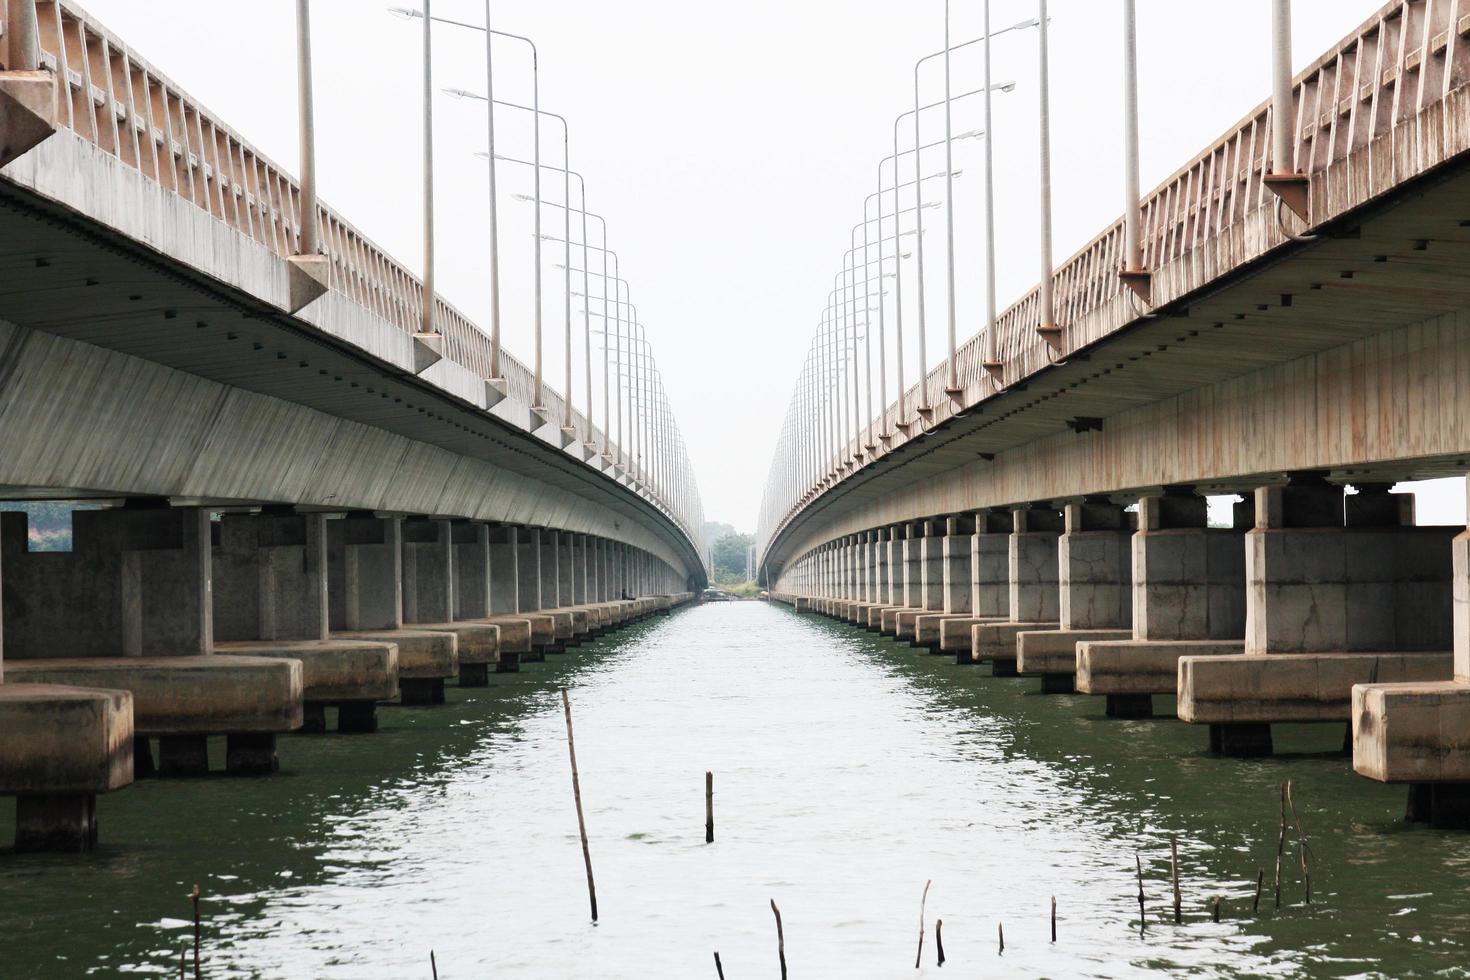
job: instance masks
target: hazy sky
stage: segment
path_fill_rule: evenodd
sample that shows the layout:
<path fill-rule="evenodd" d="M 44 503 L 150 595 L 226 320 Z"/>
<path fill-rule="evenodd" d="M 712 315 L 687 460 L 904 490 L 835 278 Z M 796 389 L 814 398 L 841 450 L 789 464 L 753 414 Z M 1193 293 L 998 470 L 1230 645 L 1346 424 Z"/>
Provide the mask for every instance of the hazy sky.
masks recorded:
<path fill-rule="evenodd" d="M 751 529 L 790 390 L 883 157 L 892 152 L 893 118 L 913 104 L 913 63 L 943 46 L 943 0 L 494 0 L 495 27 L 534 38 L 540 50 L 542 107 L 569 119 L 571 167 L 586 176 L 589 208 L 604 217 L 693 459 L 708 518 Z M 410 268 L 421 268 L 420 34 L 376 0 L 312 0 L 321 197 Z M 287 0 L 83 0 L 86 9 L 269 156 L 296 172 L 294 4 Z M 1269 11 L 1267 0 L 1140 0 L 1138 7 L 1143 183 L 1152 189 L 1268 95 Z M 1121 4 L 1113 0 L 1051 0 L 1056 261 L 1060 263 L 1121 213 Z M 994 99 L 999 287 L 1001 309 L 1036 282 L 1036 34 L 1028 29 L 995 39 L 993 79 L 1017 81 L 1016 92 Z M 483 104 L 440 96 L 435 104 L 439 281 L 443 296 L 484 324 L 488 321 L 485 165 L 473 156 L 487 143 Z M 526 362 L 531 358 L 531 208 L 513 195 L 530 192 L 530 169 L 504 164 L 502 196 L 506 347 Z M 982 323 L 980 142 L 970 138 L 955 145 L 960 335 L 968 338 Z M 1294 67 L 1303 68 L 1379 8 L 1379 0 L 1295 0 Z M 435 86 L 484 91 L 483 34 L 442 26 L 435 35 Z M 563 388 L 561 256 L 547 243 L 547 377 Z M 529 103 L 529 63 L 520 44 L 496 46 L 496 97 Z M 498 152 L 530 159 L 529 115 L 504 109 L 497 118 Z M 942 304 L 942 227 L 928 210 L 928 302 Z M 954 41 L 980 35 L 982 0 L 954 0 Z M 954 92 L 977 88 L 983 64 L 978 45 L 955 57 Z M 992 0 L 993 30 L 1035 16 L 1035 0 Z M 483 1 L 434 0 L 435 15 L 483 23 Z M 955 106 L 955 133 L 979 129 L 981 105 L 973 98 Z M 542 161 L 560 165 L 560 125 L 548 120 L 542 127 Z M 943 320 L 930 312 L 928 352 L 932 366 L 943 355 Z M 932 63 L 920 79 L 924 103 L 942 97 L 942 78 Z M 577 407 L 585 404 L 578 318 L 574 389 Z M 561 202 L 560 175 L 544 175 L 544 196 Z M 545 232 L 561 235 L 561 210 L 545 208 Z M 943 117 L 929 113 L 923 140 L 938 139 Z M 943 172 L 936 150 L 925 158 L 924 174 Z M 942 201 L 942 182 L 926 184 L 926 200 Z M 600 387 L 593 406 L 602 425 Z"/>

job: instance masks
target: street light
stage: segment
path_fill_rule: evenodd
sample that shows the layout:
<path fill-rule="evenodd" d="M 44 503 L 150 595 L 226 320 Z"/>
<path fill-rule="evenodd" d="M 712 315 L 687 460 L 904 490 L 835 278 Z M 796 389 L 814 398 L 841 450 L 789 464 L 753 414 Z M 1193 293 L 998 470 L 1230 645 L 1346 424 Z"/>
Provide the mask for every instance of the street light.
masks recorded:
<path fill-rule="evenodd" d="M 533 126 L 534 158 L 538 164 L 534 179 L 535 198 L 540 199 L 540 167 L 539 54 L 536 44 L 528 37 L 490 28 L 488 0 L 486 25 L 480 25 L 432 15 L 427 0 L 424 11 L 399 6 L 387 8 L 390 14 L 405 19 L 424 18 L 426 36 L 431 21 L 485 33 L 487 55 L 487 83 L 490 75 L 492 39 L 498 37 L 519 41 L 530 47 L 532 63 L 534 121 Z M 489 164 L 490 181 L 492 260 L 491 290 L 492 294 L 491 350 L 492 377 L 499 378 L 500 331 L 498 293 L 498 237 L 495 188 L 494 115 L 493 85 L 487 85 L 487 107 L 491 152 Z M 543 400 L 542 333 L 543 316 L 541 278 L 540 211 L 538 206 L 535 221 L 537 236 L 534 248 L 535 374 L 534 409 L 540 409 Z"/>

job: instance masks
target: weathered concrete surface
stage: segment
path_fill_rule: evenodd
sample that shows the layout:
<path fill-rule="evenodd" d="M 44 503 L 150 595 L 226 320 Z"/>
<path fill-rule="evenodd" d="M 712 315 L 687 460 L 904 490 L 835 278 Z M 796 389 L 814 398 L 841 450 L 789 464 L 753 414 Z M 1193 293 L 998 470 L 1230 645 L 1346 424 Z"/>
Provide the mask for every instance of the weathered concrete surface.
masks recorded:
<path fill-rule="evenodd" d="M 308 702 L 374 701 L 391 699 L 398 695 L 398 649 L 394 643 L 334 639 L 321 641 L 228 641 L 215 643 L 215 653 L 223 655 L 274 658 L 300 662 L 302 667 L 303 701 Z"/>
<path fill-rule="evenodd" d="M 455 662 L 457 666 L 474 665 L 492 665 L 498 663 L 500 648 L 500 628 L 497 624 L 484 623 L 449 622 L 445 623 L 415 623 L 410 627 L 415 631 L 447 632 L 455 637 Z"/>
<path fill-rule="evenodd" d="M 260 657 L 209 655 L 204 656 L 54 658 L 6 662 L 6 684 L 50 684 L 123 690 L 132 693 L 134 730 L 142 735 L 266 733 L 288 732 L 301 726 L 303 715 L 303 669 L 300 661 Z"/>
<path fill-rule="evenodd" d="M 1390 683 L 1448 679 L 1453 669 L 1453 655 L 1448 652 L 1362 652 L 1331 654 L 1286 654 L 1230 656 L 1185 656 L 1178 661 L 1178 716 L 1186 722 L 1210 724 L 1350 721 L 1353 685 L 1380 681 Z"/>
<path fill-rule="evenodd" d="M 1023 631 L 1016 634 L 1015 643 L 1017 673 L 1024 675 L 1074 675 L 1077 669 L 1077 648 L 1079 643 L 1131 639 L 1131 630 L 1059 630 Z"/>
<path fill-rule="evenodd" d="M 133 781 L 133 695 L 126 690 L 77 687 L 40 683 L 7 683 L 0 687 L 0 795 L 96 794 L 119 789 Z"/>
<path fill-rule="evenodd" d="M 1243 655 L 1244 640 L 1164 640 L 1142 641 L 1123 639 L 1115 641 L 1078 643 L 1076 650 L 1076 687 L 1079 692 L 1096 695 L 1171 695 L 1177 692 L 1180 658 L 1184 656 L 1220 656 Z"/>
<path fill-rule="evenodd" d="M 1060 625 L 1056 622 L 1036 621 L 1031 622 L 1006 620 L 977 624 L 971 627 L 972 649 L 972 660 L 977 663 L 989 662 L 997 665 L 997 670 L 1013 675 L 1017 658 L 1017 637 L 1020 633 L 1029 631 L 1054 630 Z"/>
<path fill-rule="evenodd" d="M 941 621 L 939 629 L 939 642 L 941 652 L 951 652 L 964 655 L 964 659 L 970 661 L 973 647 L 973 626 L 1005 621 L 1006 617 L 1002 615 L 995 616 L 948 618 Z"/>
<path fill-rule="evenodd" d="M 362 640 L 395 645 L 398 651 L 398 667 L 400 679 L 440 679 L 455 676 L 458 665 L 457 640 L 452 631 L 437 631 L 425 628 L 396 630 L 370 630 L 333 632 L 333 639 Z"/>
<path fill-rule="evenodd" d="M 1440 682 L 1355 685 L 1352 692 L 1353 756 L 1355 772 L 1379 781 L 1401 783 L 1470 782 L 1470 685 L 1453 681 Z"/>

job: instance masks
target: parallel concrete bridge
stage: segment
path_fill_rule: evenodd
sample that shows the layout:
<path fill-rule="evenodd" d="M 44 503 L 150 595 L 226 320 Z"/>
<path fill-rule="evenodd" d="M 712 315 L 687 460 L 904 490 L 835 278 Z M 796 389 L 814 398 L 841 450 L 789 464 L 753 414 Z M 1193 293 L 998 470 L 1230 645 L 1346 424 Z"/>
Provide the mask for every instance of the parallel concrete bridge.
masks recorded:
<path fill-rule="evenodd" d="M 1228 756 L 1271 753 L 1273 723 L 1349 722 L 1354 768 L 1368 778 L 1410 785 L 1410 816 L 1443 824 L 1470 822 L 1470 537 L 1465 528 L 1416 525 L 1411 496 L 1391 491 L 1397 482 L 1466 474 L 1470 461 L 1470 11 L 1466 0 L 1394 0 L 1295 78 L 1281 71 L 1272 96 L 1153 191 L 1007 311 L 878 416 L 844 432 L 817 375 L 804 376 L 792 403 L 766 492 L 759 545 L 762 576 L 773 597 L 1011 674 L 1039 676 L 1043 689 L 1104 696 L 1110 716 L 1151 715 L 1155 695 L 1176 695 L 1179 719 L 1209 727 L 1211 748 Z M 1206 495 L 1234 495 L 1233 523 L 1210 526 Z"/>
<path fill-rule="evenodd" d="M 629 445 L 621 445 L 377 246 L 110 32 L 69 1 L 9 0 L 0 40 L 0 500 L 79 500 L 70 553 L 31 553 L 25 513 L 0 513 L 0 794 L 18 797 L 17 846 L 84 850 L 96 841 L 96 797 L 147 773 L 188 776 L 209 770 L 209 738 L 224 738 L 226 769 L 242 774 L 275 771 L 275 735 L 304 728 L 373 731 L 378 702 L 440 703 L 446 679 L 466 686 L 687 600 L 706 583 L 700 500 L 672 420 L 630 397 Z"/>

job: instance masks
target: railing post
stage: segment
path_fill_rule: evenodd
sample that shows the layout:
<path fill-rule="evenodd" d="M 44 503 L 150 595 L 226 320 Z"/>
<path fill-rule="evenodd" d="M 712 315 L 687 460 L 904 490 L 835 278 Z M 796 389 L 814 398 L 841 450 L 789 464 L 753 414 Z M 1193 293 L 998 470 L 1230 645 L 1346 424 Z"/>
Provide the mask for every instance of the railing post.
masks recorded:
<path fill-rule="evenodd" d="M 432 25 L 431 0 L 424 0 L 422 46 L 423 98 L 422 102 L 423 124 L 423 245 L 424 265 L 422 279 L 422 305 L 419 328 L 413 337 L 414 370 L 417 375 L 442 358 L 442 338 L 435 329 L 436 295 L 435 282 L 433 138 Z"/>
<path fill-rule="evenodd" d="M 6 32 L 5 71 L 0 73 L 0 167 L 22 155 L 55 132 L 57 113 L 56 78 L 48 71 L 43 71 L 35 0 L 8 0 L 6 8 Z"/>
<path fill-rule="evenodd" d="M 8 0 L 5 26 L 6 30 L 7 47 L 5 67 L 9 71 L 31 71 L 41 69 L 41 60 L 38 23 L 34 0 Z"/>

